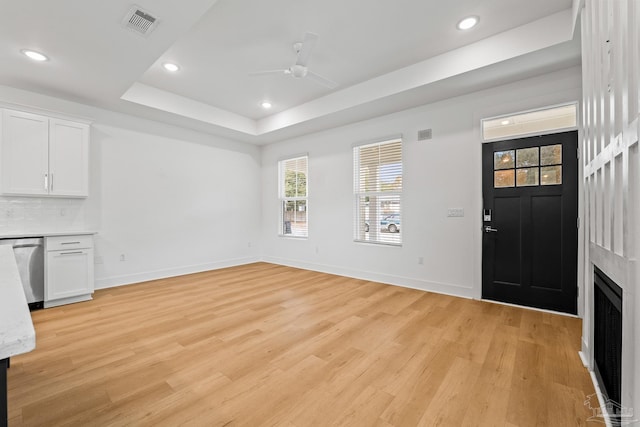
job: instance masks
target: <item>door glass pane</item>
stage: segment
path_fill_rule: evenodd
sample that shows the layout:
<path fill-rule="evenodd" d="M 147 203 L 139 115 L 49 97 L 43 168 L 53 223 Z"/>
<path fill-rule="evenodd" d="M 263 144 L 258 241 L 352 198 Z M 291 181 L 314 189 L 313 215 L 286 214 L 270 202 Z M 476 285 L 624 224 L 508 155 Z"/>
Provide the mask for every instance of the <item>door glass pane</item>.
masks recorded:
<path fill-rule="evenodd" d="M 497 171 L 494 172 L 494 188 L 512 187 L 516 186 L 515 185 L 515 172 L 512 168 L 511 170 L 507 170 Z"/>
<path fill-rule="evenodd" d="M 562 147 L 561 143 L 556 145 L 546 146 L 540 147 L 540 155 L 541 165 L 553 165 L 562 164 Z"/>
<path fill-rule="evenodd" d="M 521 167 L 536 166 L 538 165 L 538 157 L 539 147 L 531 147 L 533 148 L 519 149 L 516 152 L 516 166 L 520 168 Z"/>
<path fill-rule="evenodd" d="M 562 166 L 546 166 L 541 168 L 541 185 L 553 185 L 562 184 Z"/>
<path fill-rule="evenodd" d="M 539 169 L 536 167 L 532 168 L 527 168 L 517 169 L 516 175 L 517 187 L 530 186 L 537 186 L 539 181 Z"/>
<path fill-rule="evenodd" d="M 510 150 L 506 151 L 502 151 L 494 152 L 494 170 L 507 169 L 514 168 L 515 150 Z"/>

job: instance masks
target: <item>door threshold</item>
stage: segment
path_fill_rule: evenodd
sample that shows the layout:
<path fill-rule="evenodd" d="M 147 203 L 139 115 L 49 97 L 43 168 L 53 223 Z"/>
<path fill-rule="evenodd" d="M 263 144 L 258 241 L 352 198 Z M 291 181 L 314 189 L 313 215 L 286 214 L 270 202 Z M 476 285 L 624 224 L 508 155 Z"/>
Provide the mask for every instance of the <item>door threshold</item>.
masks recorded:
<path fill-rule="evenodd" d="M 526 309 L 536 311 L 552 314 L 564 316 L 574 318 L 581 318 L 577 315 L 546 309 L 539 308 L 509 303 L 486 299 L 481 298 L 480 301 L 502 305 L 518 308 Z"/>

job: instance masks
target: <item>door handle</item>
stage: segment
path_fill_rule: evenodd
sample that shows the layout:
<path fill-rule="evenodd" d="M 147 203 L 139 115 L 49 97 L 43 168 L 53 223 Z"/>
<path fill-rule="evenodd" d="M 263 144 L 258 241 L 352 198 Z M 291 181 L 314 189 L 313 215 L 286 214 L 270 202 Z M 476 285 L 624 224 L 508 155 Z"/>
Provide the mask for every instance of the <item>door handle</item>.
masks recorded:
<path fill-rule="evenodd" d="M 488 225 L 484 227 L 484 231 L 487 233 L 494 233 L 498 231 L 497 229 L 493 228 L 489 225 Z"/>

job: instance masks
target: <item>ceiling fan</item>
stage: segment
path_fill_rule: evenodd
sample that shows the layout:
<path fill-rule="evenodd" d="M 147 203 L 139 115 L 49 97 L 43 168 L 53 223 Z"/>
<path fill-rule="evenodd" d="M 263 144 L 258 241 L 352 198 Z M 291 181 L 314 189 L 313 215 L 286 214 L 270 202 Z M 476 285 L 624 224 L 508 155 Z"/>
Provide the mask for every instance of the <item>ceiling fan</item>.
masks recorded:
<path fill-rule="evenodd" d="M 314 72 L 309 70 L 307 66 L 312 51 L 318 39 L 318 35 L 308 32 L 304 35 L 304 40 L 301 42 L 294 43 L 293 48 L 297 55 L 297 59 L 294 65 L 288 68 L 284 69 L 261 71 L 250 73 L 249 76 L 255 76 L 271 74 L 281 74 L 290 75 L 295 78 L 307 78 L 328 88 L 332 89 L 338 86 L 337 83 Z"/>

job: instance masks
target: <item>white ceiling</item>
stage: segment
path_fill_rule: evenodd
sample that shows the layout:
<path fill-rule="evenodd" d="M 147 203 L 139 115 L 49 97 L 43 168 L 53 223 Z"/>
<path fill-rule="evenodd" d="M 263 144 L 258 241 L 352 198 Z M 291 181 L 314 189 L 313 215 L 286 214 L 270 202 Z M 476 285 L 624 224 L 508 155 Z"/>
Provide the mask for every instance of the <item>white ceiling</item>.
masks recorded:
<path fill-rule="evenodd" d="M 126 0 L 66 0 L 62 3 L 44 0 L 0 0 L 0 84 L 26 89 L 249 142 L 261 144 L 351 122 L 570 66 L 579 63 L 580 47 L 573 37 L 572 0 L 396 0 L 392 2 L 363 0 L 269 0 L 141 0 L 136 3 L 159 18 L 158 26 L 146 39 L 122 27 L 121 21 L 134 2 Z M 302 40 L 306 31 L 319 35 L 308 68 L 339 83 L 332 91 L 309 80 L 282 75 L 248 76 L 253 71 L 286 68 L 296 61 L 293 43 Z M 456 29 L 455 24 L 468 14 L 480 16 L 480 25 L 464 33 Z M 34 63 L 19 53 L 23 47 L 41 51 L 52 59 L 44 63 Z M 160 65 L 167 60 L 181 65 L 179 73 L 169 74 Z M 265 111 L 259 104 L 268 99 L 274 108 Z"/>

